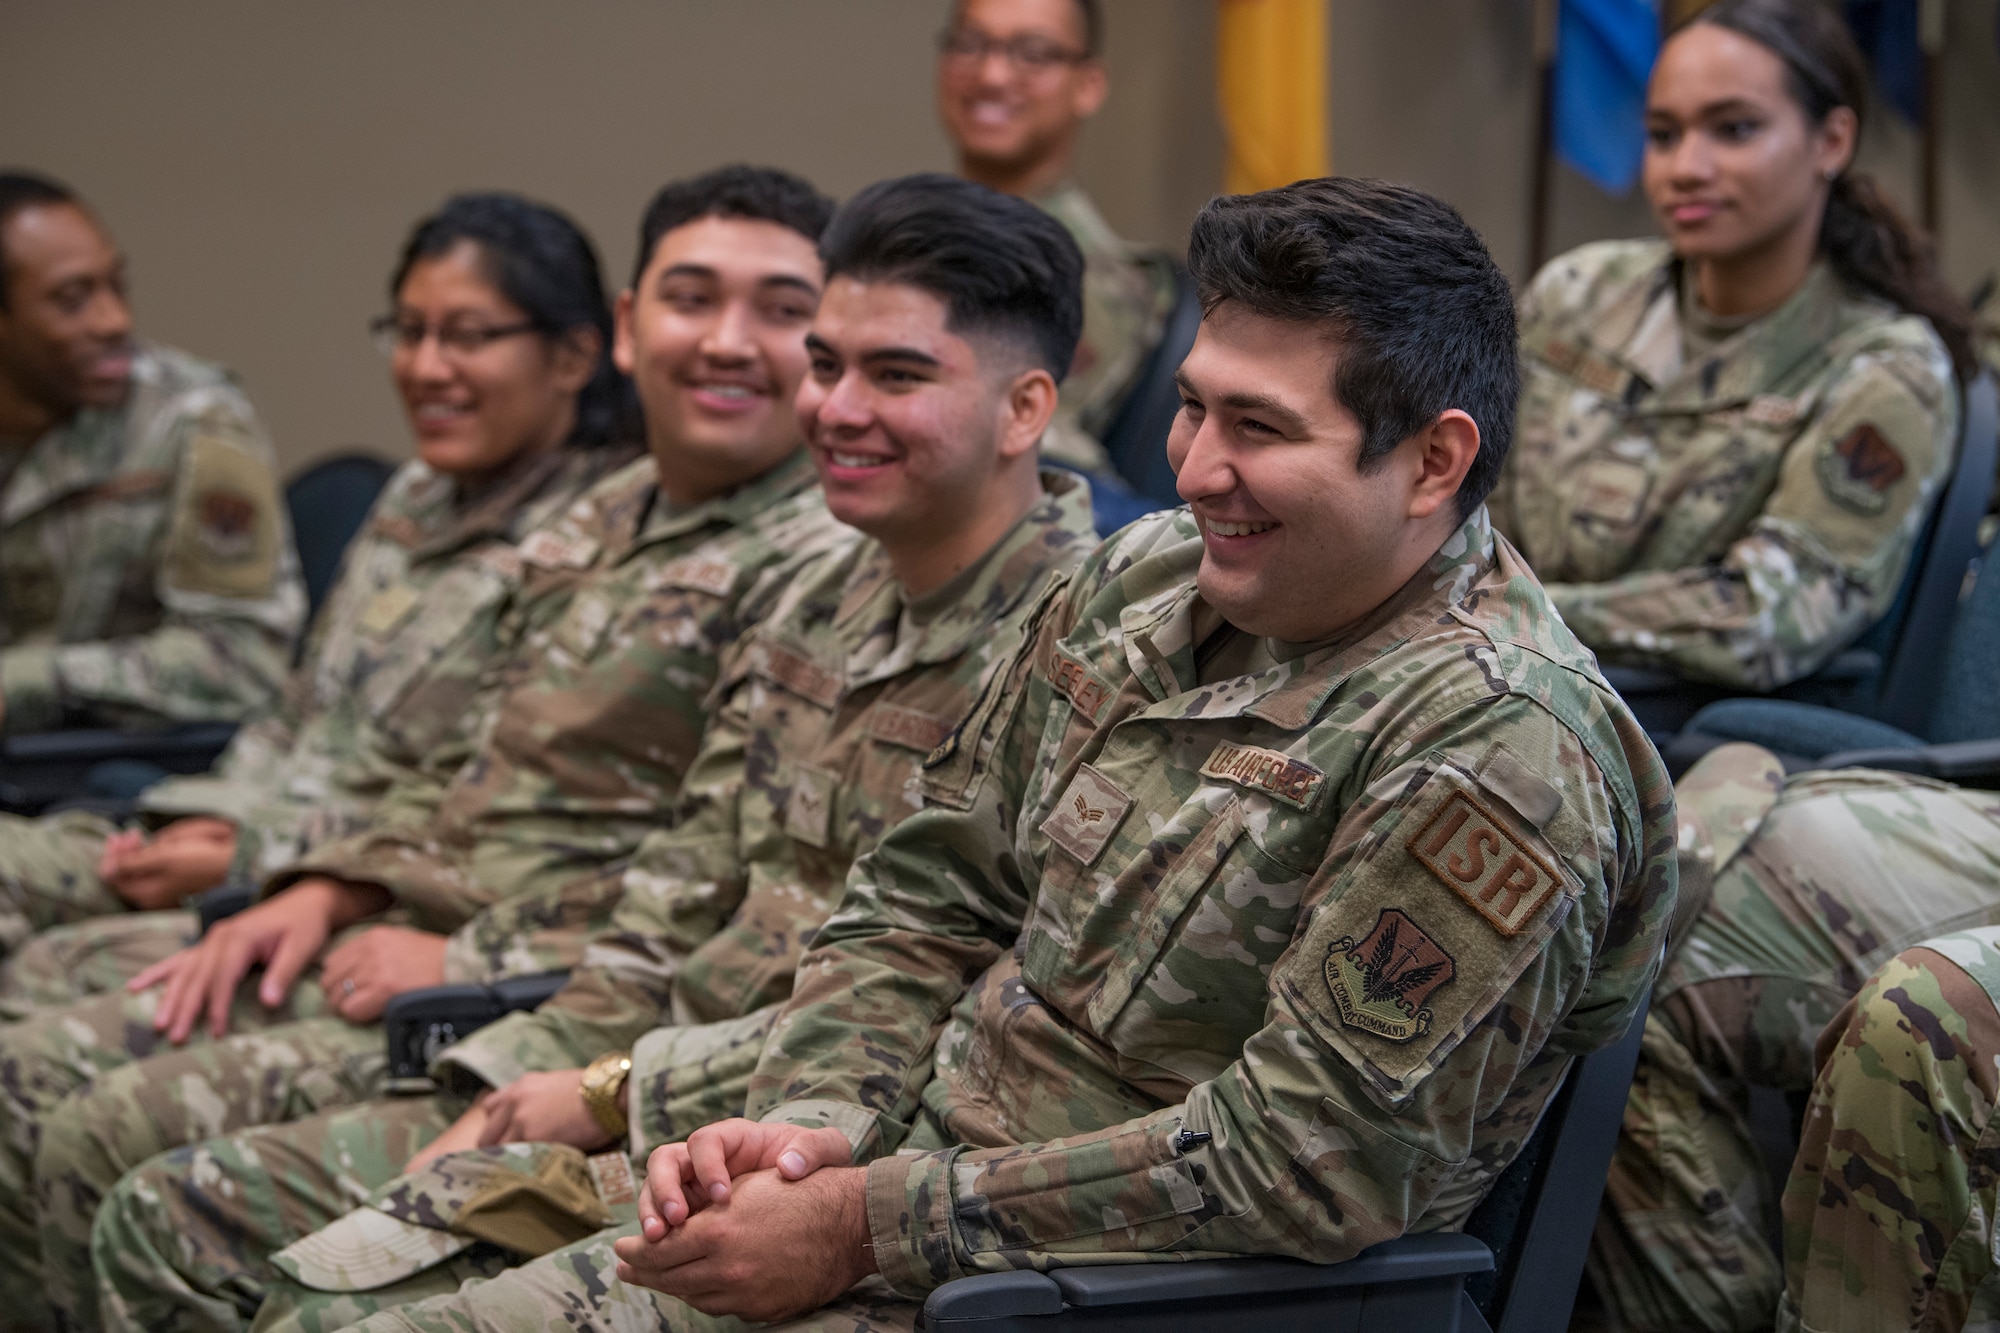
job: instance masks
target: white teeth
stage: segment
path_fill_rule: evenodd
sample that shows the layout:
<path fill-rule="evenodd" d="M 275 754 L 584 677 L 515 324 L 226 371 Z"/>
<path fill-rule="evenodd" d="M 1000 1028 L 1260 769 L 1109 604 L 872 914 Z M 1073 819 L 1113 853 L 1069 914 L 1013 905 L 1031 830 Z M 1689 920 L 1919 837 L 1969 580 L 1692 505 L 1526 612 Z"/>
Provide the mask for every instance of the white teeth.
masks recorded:
<path fill-rule="evenodd" d="M 1230 523 L 1215 521 L 1210 521 L 1208 525 L 1210 532 L 1218 536 L 1231 537 L 1247 536 L 1271 530 L 1278 525 L 1274 522 L 1240 523 Z"/>
<path fill-rule="evenodd" d="M 829 451 L 829 456 L 836 465 L 845 468 L 870 468 L 882 466 L 889 460 L 865 456 L 846 454 L 835 451 Z"/>
<path fill-rule="evenodd" d="M 716 396 L 729 399 L 747 399 L 753 396 L 753 392 L 749 388 L 739 385 L 723 385 L 703 385 L 705 391 Z"/>

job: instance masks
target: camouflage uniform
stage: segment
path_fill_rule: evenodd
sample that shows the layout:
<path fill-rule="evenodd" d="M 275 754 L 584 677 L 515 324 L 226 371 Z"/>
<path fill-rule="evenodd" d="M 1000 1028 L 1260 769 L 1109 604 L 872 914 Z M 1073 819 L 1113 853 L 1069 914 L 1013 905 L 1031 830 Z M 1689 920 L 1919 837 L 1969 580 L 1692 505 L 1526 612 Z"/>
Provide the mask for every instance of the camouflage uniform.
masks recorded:
<path fill-rule="evenodd" d="M 1233 630 L 1195 592 L 1200 540 L 1185 513 L 1144 518 L 1095 553 L 1046 617 L 994 722 L 933 757 L 936 772 L 972 771 L 971 806 L 918 812 L 857 863 L 841 904 L 809 950 L 751 1085 L 750 1114 L 846 1132 L 867 1172 L 868 1212 L 881 1276 L 802 1322 L 811 1328 L 908 1327 L 923 1292 L 968 1272 L 1255 1253 L 1334 1261 L 1407 1230 L 1460 1225 L 1527 1136 L 1571 1058 L 1617 1037 L 1650 984 L 1675 888 L 1672 794 L 1653 750 L 1481 511 L 1405 587 L 1338 640 L 1283 646 Z M 372 1317 L 369 1329 L 734 1327 L 608 1277 L 602 1235 L 482 1285 Z"/>
<path fill-rule="evenodd" d="M 1946 930 L 2000 923 L 2000 797 L 1907 775 L 1864 770 L 1810 772 L 1785 779 L 1775 757 L 1750 745 L 1717 750 L 1684 776 L 1676 792 L 1689 839 L 1719 842 L 1711 896 L 1671 955 L 1658 983 L 1591 1258 L 1592 1281 L 1624 1327 L 1640 1330 L 1768 1330 L 1782 1286 L 1767 1168 L 1746 1121 L 1748 1084 L 1802 1094 L 1812 1085 L 1814 1042 L 1871 971 L 1910 944 Z M 1683 894 L 1699 893 L 1698 876 L 1682 873 Z"/>
<path fill-rule="evenodd" d="M 526 565 L 516 657 L 499 669 L 505 687 L 479 752 L 452 781 L 430 823 L 400 823 L 315 848 L 302 869 L 386 884 L 397 897 L 391 919 L 448 936 L 444 980 L 469 982 L 575 964 L 584 934 L 614 901 L 619 876 L 604 869 L 665 817 L 693 751 L 720 653 L 805 563 L 846 533 L 827 513 L 802 454 L 731 494 L 676 513 L 664 504 L 649 460 L 619 472 L 518 548 Z M 230 1038 L 169 1050 L 150 1027 L 157 992 L 90 999 L 0 1029 L 0 1310 L 35 1310 L 46 1297 L 60 1309 L 74 1301 L 95 1203 L 128 1167 L 175 1145 L 379 1095 L 385 1056 L 381 1026 L 341 1021 L 310 974 L 276 1011 L 265 1011 L 248 982 L 232 1008 Z M 43 1282 L 35 1237 L 38 1218 L 54 1253 Z M 397 808 L 393 789 L 377 810 Z"/>
<path fill-rule="evenodd" d="M 1554 261 L 1537 277 L 1521 306 L 1524 381 L 1516 443 L 1492 505 L 1496 525 L 1517 542 L 1575 634 L 1609 662 L 1647 666 L 1735 688 L 1768 689 L 1815 671 L 1886 611 L 1954 456 L 1959 407 L 1948 355 L 1927 321 L 1848 289 L 1822 264 L 1778 310 L 1735 329 L 1701 312 L 1664 243 L 1591 244 Z"/>
<path fill-rule="evenodd" d="M 2000 1265 L 1996 1264 L 1996 1216 L 2000 1216 L 2000 945 L 2000 928 L 1988 926 L 1930 939 L 1885 963 L 1826 1030 L 1801 1144 L 1783 1199 L 1786 1287 L 1777 1325 L 1781 1330 L 1881 1333 L 1899 1329 L 1985 1333 L 2000 1327 Z"/>
<path fill-rule="evenodd" d="M 225 372 L 168 349 L 142 345 L 134 360 L 129 393 L 116 408 L 86 408 L 21 450 L 0 450 L 0 691 L 9 733 L 44 731 L 67 725 L 111 726 L 201 720 L 238 720 L 271 702 L 282 683 L 306 610 L 304 591 L 268 442 L 246 397 Z"/>
<path fill-rule="evenodd" d="M 1044 474 L 1049 494 L 981 563 L 916 601 L 904 600 L 880 544 L 861 539 L 793 584 L 769 620 L 732 655 L 720 704 L 686 784 L 687 817 L 640 848 L 610 930 L 594 939 L 567 987 L 535 1013 L 509 1016 L 442 1053 L 436 1073 L 457 1087 L 502 1086 L 530 1071 L 578 1068 L 605 1052 L 631 1051 L 631 1151 L 635 1159 L 704 1123 L 740 1112 L 765 1025 L 788 991 L 804 940 L 832 908 L 855 856 L 925 802 L 962 801 L 968 769 L 942 787 L 925 775 L 924 758 L 999 705 L 1001 676 L 1029 622 L 1091 543 L 1088 492 L 1072 476 Z M 464 1096 L 379 1101 L 290 1125 L 249 1131 L 143 1165 L 102 1202 L 96 1245 L 109 1327 L 171 1326 L 192 1309 L 216 1327 L 237 1327 L 276 1281 L 258 1322 L 328 1329 L 375 1309 L 447 1290 L 493 1266 L 491 1255 L 412 1251 L 453 1262 L 437 1270 L 415 1263 L 302 1286 L 273 1271 L 268 1256 L 328 1222 L 368 1191 L 420 1201 L 410 1226 L 438 1225 L 450 1211 L 428 1206 L 450 1188 L 455 1156 L 393 1188 L 381 1188 L 466 1105 Z M 190 1209 L 189 1177 L 201 1179 L 210 1202 Z"/>
<path fill-rule="evenodd" d="M 522 459 L 464 503 L 454 482 L 415 461 L 394 476 L 354 542 L 276 710 L 239 730 L 211 775 L 170 778 L 147 789 L 138 805 L 151 825 L 190 815 L 219 815 L 237 825 L 235 876 L 261 878 L 292 862 L 309 844 L 356 829 L 392 777 L 446 746 L 466 750 L 473 692 L 480 674 L 501 650 L 499 624 L 521 578 L 516 544 L 633 453 L 602 448 L 563 450 Z M 122 912 L 125 904 L 96 876 L 96 862 L 113 824 L 100 815 L 73 812 L 37 820 L 0 815 L 0 948 L 58 922 Z M 187 934 L 189 917 L 163 912 L 154 919 L 163 957 Z M 130 951 L 139 928 L 125 921 L 113 930 Z M 32 990 L 59 979 L 43 971 L 18 981 Z"/>
<path fill-rule="evenodd" d="M 1084 320 L 1082 334 L 1060 392 L 1060 414 L 1042 443 L 1045 456 L 1086 473 L 1111 473 L 1111 462 L 1098 441 L 1116 416 L 1147 357 L 1159 341 L 1176 296 L 1174 264 L 1165 255 L 1138 249 L 1118 236 L 1079 185 L 1068 181 L 1034 202 L 1061 223 L 1079 246 L 1085 261 L 1083 282 Z"/>

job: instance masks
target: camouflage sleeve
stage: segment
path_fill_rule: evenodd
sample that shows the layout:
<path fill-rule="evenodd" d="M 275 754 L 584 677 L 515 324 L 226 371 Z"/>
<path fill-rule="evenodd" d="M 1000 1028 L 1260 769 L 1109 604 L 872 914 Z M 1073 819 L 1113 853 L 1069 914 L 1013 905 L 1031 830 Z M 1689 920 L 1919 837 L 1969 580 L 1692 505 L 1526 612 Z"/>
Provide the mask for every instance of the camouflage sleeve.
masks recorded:
<path fill-rule="evenodd" d="M 1672 884 L 1653 895 L 1646 929 L 1620 929 L 1613 906 L 1638 895 L 1638 881 L 1671 875 L 1670 840 L 1649 854 L 1630 798 L 1539 705 L 1512 696 L 1461 711 L 1347 809 L 1268 988 L 1266 1022 L 1232 1063 L 1174 1105 L 1098 1131 L 1037 1144 L 882 1156 L 868 1166 L 867 1204 L 877 1263 L 893 1288 L 912 1296 L 963 1274 L 1084 1262 L 1164 1261 L 1211 1255 L 1282 1255 L 1334 1263 L 1425 1220 L 1459 1222 L 1526 1137 L 1570 1056 L 1621 1029 L 1650 983 Z"/>
<path fill-rule="evenodd" d="M 1739 688 L 1770 689 L 1814 672 L 1882 615 L 1895 595 L 1932 501 L 1952 466 L 1958 411 L 1950 371 L 1941 352 L 1904 346 L 1861 354 L 1827 392 L 1814 417 L 1784 456 L 1776 488 L 1743 537 L 1714 563 L 1681 570 L 1643 572 L 1597 584 L 1548 584 L 1547 592 L 1575 633 L 1610 662 L 1657 667 L 1687 677 Z"/>
<path fill-rule="evenodd" d="M 490 1086 L 502 1086 L 529 1072 L 581 1067 L 601 1054 L 630 1049 L 651 1029 L 674 1022 L 671 1000 L 674 983 L 687 957 L 717 933 L 743 895 L 745 872 L 739 842 L 737 808 L 743 781 L 744 736 L 740 711 L 724 706 L 711 721 L 685 785 L 676 824 L 648 836 L 619 873 L 618 897 L 607 928 L 586 940 L 580 964 L 560 991 L 533 1013 L 516 1013 L 471 1035 L 438 1056 L 438 1071 L 457 1082 L 460 1072 Z M 492 961 L 477 944 L 488 909 L 454 937 L 447 954 L 448 974 L 474 973 Z"/>
<path fill-rule="evenodd" d="M 163 621 L 149 632 L 97 642 L 20 646 L 0 651 L 0 697 L 5 697 L 7 730 L 49 729 L 78 714 L 104 725 L 239 719 L 271 702 L 283 680 L 305 613 L 305 595 L 268 444 L 246 401 L 232 394 L 204 390 L 169 428 L 180 435 L 170 517 L 158 561 L 155 595 L 166 611 Z"/>
<path fill-rule="evenodd" d="M 751 1117 L 842 1129 L 860 1162 L 895 1149 L 906 1132 L 931 1067 L 931 1050 L 947 1016 L 971 980 L 1003 953 L 1026 920 L 1030 889 L 1015 856 L 1012 831 L 1045 709 L 1026 703 L 1028 671 L 1061 637 L 1067 618 L 1060 599 L 1007 671 L 1002 706 L 976 742 L 974 762 L 983 770 L 969 782 L 964 808 L 934 804 L 902 821 L 855 864 L 838 907 L 817 933 L 794 978 L 792 1000 L 777 1020 L 752 1081 L 746 1114 Z"/>

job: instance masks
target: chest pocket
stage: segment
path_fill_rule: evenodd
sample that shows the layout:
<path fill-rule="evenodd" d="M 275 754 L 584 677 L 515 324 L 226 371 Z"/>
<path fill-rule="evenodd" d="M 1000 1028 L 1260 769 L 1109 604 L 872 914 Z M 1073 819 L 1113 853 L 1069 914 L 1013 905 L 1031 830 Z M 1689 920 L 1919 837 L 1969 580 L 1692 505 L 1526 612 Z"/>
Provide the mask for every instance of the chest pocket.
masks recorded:
<path fill-rule="evenodd" d="M 358 690 L 365 701 L 369 717 L 386 729 L 394 729 L 402 720 L 394 716 L 418 682 L 433 676 L 443 659 L 484 622 L 489 623 L 512 585 L 495 572 L 478 564 L 462 563 L 444 572 L 414 599 L 387 588 L 359 610 L 356 627 Z M 475 684 L 481 663 L 469 663 L 457 707 L 433 690 L 424 690 L 424 714 L 455 726 Z"/>
<path fill-rule="evenodd" d="M 1662 477 L 1663 491 L 1656 499 L 1658 522 L 1643 554 L 1644 567 L 1655 569 L 1685 568 L 1721 559 L 1765 508 L 1776 485 L 1784 455 L 1799 432 L 1788 416 L 1765 415 L 1758 400 L 1746 410 L 1666 420 L 1653 424 L 1674 462 L 1671 475 Z"/>
<path fill-rule="evenodd" d="M 41 575 L 51 595 L 44 601 L 43 614 L 56 622 L 50 627 L 63 642 L 146 632 L 157 624 L 161 613 L 157 583 L 167 526 L 169 478 L 157 472 L 116 477 L 60 505 L 45 521 L 48 526 L 36 544 L 45 563 Z"/>

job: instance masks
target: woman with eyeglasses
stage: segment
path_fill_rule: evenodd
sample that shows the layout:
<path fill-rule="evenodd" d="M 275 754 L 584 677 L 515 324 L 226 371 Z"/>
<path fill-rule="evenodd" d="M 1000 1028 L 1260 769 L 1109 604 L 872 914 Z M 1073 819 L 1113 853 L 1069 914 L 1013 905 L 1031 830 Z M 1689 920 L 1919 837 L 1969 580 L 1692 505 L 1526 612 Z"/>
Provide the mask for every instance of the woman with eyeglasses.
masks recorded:
<path fill-rule="evenodd" d="M 372 325 L 415 438 L 417 457 L 394 474 L 350 548 L 276 712 L 242 729 L 209 776 L 167 779 L 142 795 L 138 822 L 123 829 L 92 812 L 0 821 L 0 869 L 34 928 L 105 917 L 41 933 L 7 963 L 0 1006 L 50 1003 L 108 987 L 185 944 L 191 922 L 184 912 L 158 912 L 230 879 L 255 883 L 314 843 L 358 827 L 393 776 L 419 767 L 447 775 L 470 750 L 481 670 L 501 652 L 505 612 L 523 567 L 516 547 L 601 479 L 641 456 L 628 384 L 610 362 L 611 319 L 592 244 L 558 211 L 510 194 L 456 196 L 412 232 L 390 281 L 391 310 Z"/>
<path fill-rule="evenodd" d="M 1960 405 L 1953 372 L 1972 372 L 1971 315 L 1938 278 L 1929 243 L 1853 165 L 1866 93 L 1866 66 L 1838 16 L 1818 0 L 1720 0 L 1677 29 L 1663 46 L 1647 91 L 1643 184 L 1665 238 L 1586 245 L 1549 263 L 1522 300 L 1523 383 L 1516 444 L 1492 503 L 1496 522 L 1528 558 L 1571 628 L 1608 663 L 1647 667 L 1736 692 L 1769 690 L 1816 672 L 1888 610 L 1953 461 Z"/>

